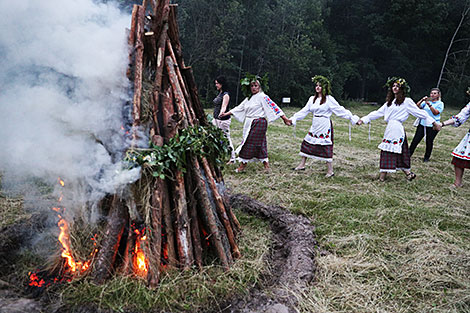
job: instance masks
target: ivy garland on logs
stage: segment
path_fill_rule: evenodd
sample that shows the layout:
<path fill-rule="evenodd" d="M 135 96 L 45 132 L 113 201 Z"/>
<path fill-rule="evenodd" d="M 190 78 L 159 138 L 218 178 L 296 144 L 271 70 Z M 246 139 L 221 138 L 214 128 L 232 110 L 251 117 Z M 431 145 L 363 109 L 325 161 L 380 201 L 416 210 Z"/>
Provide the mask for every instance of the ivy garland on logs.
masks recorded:
<path fill-rule="evenodd" d="M 172 178 L 171 169 L 176 168 L 186 173 L 185 164 L 186 166 L 186 155 L 188 150 L 197 156 L 203 156 L 215 162 L 219 167 L 223 167 L 229 158 L 231 149 L 228 141 L 222 130 L 211 124 L 207 126 L 194 125 L 183 129 L 166 143 L 162 146 L 158 146 L 150 142 L 149 148 L 141 149 L 131 149 L 127 151 L 125 161 L 129 162 L 129 167 L 142 166 L 148 166 L 152 172 L 153 177 L 166 178 Z"/>

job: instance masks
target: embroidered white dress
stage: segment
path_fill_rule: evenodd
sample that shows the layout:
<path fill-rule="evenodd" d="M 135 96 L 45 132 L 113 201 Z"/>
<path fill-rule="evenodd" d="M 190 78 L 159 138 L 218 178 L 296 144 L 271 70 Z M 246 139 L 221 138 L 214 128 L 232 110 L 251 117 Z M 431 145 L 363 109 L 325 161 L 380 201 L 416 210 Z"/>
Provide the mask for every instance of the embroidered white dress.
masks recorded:
<path fill-rule="evenodd" d="M 373 120 L 383 117 L 387 125 L 382 142 L 379 144 L 378 148 L 384 151 L 401 154 L 402 152 L 402 147 L 405 137 L 405 132 L 403 124 L 410 114 L 426 121 L 426 123 L 432 124 L 435 120 L 425 111 L 418 108 L 413 100 L 407 97 L 402 104 L 398 105 L 397 106 L 395 98 L 389 107 L 386 102 L 382 107 L 375 111 L 370 112 L 369 114 L 360 119 L 366 124 L 369 123 Z"/>
<path fill-rule="evenodd" d="M 458 158 L 466 160 L 470 160 L 470 128 L 467 133 L 462 139 L 457 147 L 453 150 L 452 155 Z M 464 123 L 470 116 L 470 102 L 460 111 L 460 113 L 451 117 L 454 121 L 453 126 L 458 127 Z"/>
<path fill-rule="evenodd" d="M 331 122 L 330 118 L 333 113 L 338 116 L 350 120 L 353 125 L 359 120 L 358 116 L 353 114 L 348 110 L 339 104 L 333 96 L 327 95 L 325 103 L 320 104 L 321 99 L 319 96 L 314 102 L 314 96 L 311 96 L 304 107 L 299 111 L 293 115 L 291 119 L 293 124 L 296 125 L 297 121 L 304 119 L 309 113 L 312 113 L 312 124 L 307 134 L 304 138 L 305 141 L 313 145 L 330 145 L 333 143 L 331 139 Z M 331 162 L 332 158 L 323 158 L 300 152 L 299 154 L 306 157 L 320 159 L 324 161 Z"/>
<path fill-rule="evenodd" d="M 243 138 L 241 143 L 235 151 L 238 154 L 241 150 L 250 132 L 252 122 L 256 119 L 265 118 L 269 124 L 285 114 L 284 113 L 281 108 L 263 92 L 259 92 L 249 98 L 245 98 L 239 105 L 232 109 L 230 111 L 235 119 L 244 124 L 243 129 Z M 264 159 L 251 159 L 247 160 L 239 157 L 238 160 L 245 163 L 255 161 L 268 162 L 268 158 Z"/>

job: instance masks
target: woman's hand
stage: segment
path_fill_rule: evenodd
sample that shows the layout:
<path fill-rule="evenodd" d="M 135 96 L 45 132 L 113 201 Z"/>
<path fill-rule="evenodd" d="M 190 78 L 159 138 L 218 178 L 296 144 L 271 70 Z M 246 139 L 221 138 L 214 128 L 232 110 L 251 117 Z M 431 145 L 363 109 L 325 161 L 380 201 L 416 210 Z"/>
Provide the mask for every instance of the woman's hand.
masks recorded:
<path fill-rule="evenodd" d="M 227 112 L 221 113 L 219 114 L 219 118 L 222 117 L 224 117 L 232 115 L 233 114 L 229 111 Z"/>
<path fill-rule="evenodd" d="M 438 122 L 434 122 L 433 125 L 433 129 L 437 131 L 440 131 L 442 129 L 443 125 L 443 123 Z"/>
<path fill-rule="evenodd" d="M 282 118 L 285 125 L 290 126 L 294 123 L 291 122 L 293 121 L 289 119 L 284 115 L 282 115 L 281 118 Z"/>

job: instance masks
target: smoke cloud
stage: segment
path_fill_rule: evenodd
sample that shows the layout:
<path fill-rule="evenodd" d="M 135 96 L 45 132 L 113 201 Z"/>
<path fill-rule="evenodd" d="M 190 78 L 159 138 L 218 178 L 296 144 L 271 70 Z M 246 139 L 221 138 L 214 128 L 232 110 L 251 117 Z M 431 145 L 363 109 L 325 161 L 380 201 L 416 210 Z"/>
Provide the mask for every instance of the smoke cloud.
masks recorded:
<path fill-rule="evenodd" d="M 121 12 L 111 3 L 103 4 L 88 0 L 24 0 L 20 1 L 0 1 L 0 169 L 2 188 L 31 194 L 38 183 L 57 187 L 58 176 L 64 180 L 68 187 L 66 195 L 75 208 L 87 203 L 95 203 L 107 193 L 113 193 L 124 185 L 138 179 L 139 169 L 125 170 L 121 164 L 122 152 L 126 145 L 122 132 L 123 106 L 129 99 L 129 86 L 125 73 L 128 62 L 128 54 L 126 28 L 130 26 L 130 16 Z"/>

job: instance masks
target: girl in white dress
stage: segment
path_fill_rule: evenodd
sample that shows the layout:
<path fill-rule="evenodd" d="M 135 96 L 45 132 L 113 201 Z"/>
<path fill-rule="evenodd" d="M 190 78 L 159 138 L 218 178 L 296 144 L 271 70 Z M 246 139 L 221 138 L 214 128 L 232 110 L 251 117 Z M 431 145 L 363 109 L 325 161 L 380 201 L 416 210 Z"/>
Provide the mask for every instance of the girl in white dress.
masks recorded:
<path fill-rule="evenodd" d="M 386 86 L 388 90 L 386 101 L 384 105 L 379 109 L 370 113 L 359 120 L 357 124 L 369 123 L 370 121 L 383 117 L 387 125 L 382 142 L 377 146 L 381 150 L 380 161 L 380 172 L 379 181 L 385 181 L 387 173 L 391 173 L 401 170 L 405 173 L 408 180 L 412 180 L 417 177 L 411 170 L 411 162 L 407 139 L 403 125 L 410 113 L 411 114 L 426 121 L 427 124 L 432 124 L 437 128 L 440 124 L 433 119 L 426 111 L 419 109 L 413 100 L 405 96 L 409 95 L 410 88 L 405 79 L 397 77 L 393 77 L 388 79 Z"/>
<path fill-rule="evenodd" d="M 312 124 L 302 143 L 300 151 L 301 160 L 298 166 L 293 169 L 297 171 L 305 169 L 306 158 L 310 158 L 325 161 L 327 165 L 327 172 L 325 177 L 330 177 L 334 176 L 332 160 L 333 160 L 333 125 L 330 118 L 333 113 L 340 117 L 350 120 L 353 125 L 360 119 L 357 115 L 353 115 L 350 111 L 341 106 L 331 94 L 331 86 L 329 80 L 321 75 L 317 75 L 311 79 L 315 85 L 315 95 L 310 97 L 305 106 L 291 117 L 292 124 L 296 125 L 297 121 L 304 119 L 310 112 L 313 115 Z"/>
<path fill-rule="evenodd" d="M 238 172 L 243 172 L 249 162 L 262 162 L 266 171 L 270 169 L 269 165 L 266 134 L 268 123 L 272 122 L 281 117 L 286 125 L 291 125 L 291 123 L 284 114 L 281 108 L 266 95 L 261 87 L 262 78 L 254 75 L 248 74 L 246 78 L 242 80 L 242 87 L 250 91 L 244 91 L 249 94 L 239 105 L 227 112 L 219 115 L 221 117 L 233 115 L 234 118 L 244 124 L 243 131 L 243 138 L 242 142 L 235 152 L 238 154 L 239 167 L 234 171 Z M 267 85 L 266 78 L 263 84 Z"/>

